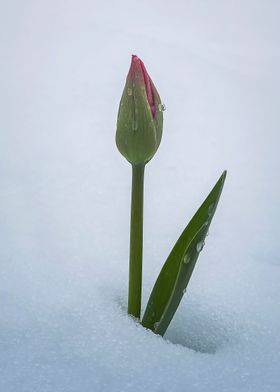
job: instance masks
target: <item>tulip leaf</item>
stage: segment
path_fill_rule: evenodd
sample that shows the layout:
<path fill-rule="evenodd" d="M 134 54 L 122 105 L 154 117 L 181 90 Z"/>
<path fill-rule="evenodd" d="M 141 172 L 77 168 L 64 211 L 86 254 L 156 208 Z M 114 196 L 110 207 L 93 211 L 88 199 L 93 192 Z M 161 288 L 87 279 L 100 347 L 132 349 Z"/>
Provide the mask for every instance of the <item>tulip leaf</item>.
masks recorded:
<path fill-rule="evenodd" d="M 142 325 L 158 334 L 163 336 L 167 329 L 177 309 L 186 289 L 193 271 L 200 252 L 204 246 L 204 242 L 217 206 L 222 190 L 226 176 L 226 171 L 224 171 L 212 190 L 195 214 L 177 241 L 166 261 L 158 277 L 151 294 L 142 320 Z"/>

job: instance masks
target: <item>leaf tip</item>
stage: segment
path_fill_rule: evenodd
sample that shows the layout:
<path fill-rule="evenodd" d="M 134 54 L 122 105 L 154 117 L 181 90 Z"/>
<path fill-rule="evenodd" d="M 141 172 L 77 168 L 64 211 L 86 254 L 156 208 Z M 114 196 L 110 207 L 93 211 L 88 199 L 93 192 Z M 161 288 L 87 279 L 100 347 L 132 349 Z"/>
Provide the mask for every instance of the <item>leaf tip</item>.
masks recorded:
<path fill-rule="evenodd" d="M 227 175 L 227 170 L 224 170 L 219 180 L 220 181 L 223 183 L 224 183 Z"/>

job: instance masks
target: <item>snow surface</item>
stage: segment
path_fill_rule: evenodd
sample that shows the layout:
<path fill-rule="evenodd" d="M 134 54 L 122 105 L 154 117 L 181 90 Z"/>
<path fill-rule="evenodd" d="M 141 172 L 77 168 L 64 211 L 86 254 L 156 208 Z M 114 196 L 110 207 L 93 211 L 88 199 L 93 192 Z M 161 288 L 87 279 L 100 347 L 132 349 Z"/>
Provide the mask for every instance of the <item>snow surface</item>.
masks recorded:
<path fill-rule="evenodd" d="M 0 4 L 0 264 L 0 392 L 99 392 L 103 391 L 248 392 L 279 391 L 280 314 L 279 173 L 279 67 L 280 3 L 276 0 L 196 1 L 110 1 L 21 1 L 9 0 Z M 126 314 L 129 211 L 131 174 L 129 165 L 117 151 L 114 140 L 117 110 L 132 52 L 142 58 L 166 106 L 163 141 L 158 152 L 147 168 L 145 193 L 144 306 L 161 266 L 181 231 L 224 169 L 229 170 L 225 188 L 205 246 L 186 294 L 164 340 L 137 325 Z"/>

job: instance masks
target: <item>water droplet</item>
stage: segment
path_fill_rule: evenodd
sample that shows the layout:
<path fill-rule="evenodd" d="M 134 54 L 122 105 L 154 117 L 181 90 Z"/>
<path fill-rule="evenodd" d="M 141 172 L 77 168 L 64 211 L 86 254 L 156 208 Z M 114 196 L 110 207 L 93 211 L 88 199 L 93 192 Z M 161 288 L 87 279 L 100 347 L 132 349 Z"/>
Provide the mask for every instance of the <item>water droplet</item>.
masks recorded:
<path fill-rule="evenodd" d="M 166 108 L 165 104 L 161 103 L 158 105 L 158 109 L 161 113 L 162 112 L 166 110 Z"/>
<path fill-rule="evenodd" d="M 201 252 L 203 248 L 205 243 L 203 242 L 205 241 L 201 241 L 197 243 L 196 248 L 196 249 L 198 253 Z"/>
<path fill-rule="evenodd" d="M 136 119 L 135 121 L 134 119 L 132 127 L 133 131 L 137 131 L 138 127 L 138 123 Z"/>
<path fill-rule="evenodd" d="M 158 328 L 159 324 L 159 322 L 155 322 L 154 325 L 154 329 L 156 330 Z"/>
<path fill-rule="evenodd" d="M 186 254 L 183 259 L 183 263 L 186 264 L 188 264 L 189 263 L 191 259 L 189 255 L 187 254 Z"/>
<path fill-rule="evenodd" d="M 210 204 L 208 208 L 208 216 L 211 216 L 214 209 L 214 203 L 212 204 Z"/>
<path fill-rule="evenodd" d="M 183 291 L 183 294 L 185 294 L 187 290 L 186 287 Z"/>
<path fill-rule="evenodd" d="M 127 93 L 130 97 L 132 94 L 132 89 L 130 88 L 127 89 Z"/>

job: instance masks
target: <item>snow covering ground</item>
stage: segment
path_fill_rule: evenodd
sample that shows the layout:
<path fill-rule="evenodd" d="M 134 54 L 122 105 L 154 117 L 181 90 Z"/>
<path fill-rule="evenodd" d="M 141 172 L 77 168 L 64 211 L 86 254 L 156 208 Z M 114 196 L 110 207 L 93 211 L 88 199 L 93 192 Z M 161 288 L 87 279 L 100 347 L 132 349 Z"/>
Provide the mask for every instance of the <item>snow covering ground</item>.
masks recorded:
<path fill-rule="evenodd" d="M 122 391 L 211 392 L 253 392 L 279 391 L 280 314 L 279 177 L 279 67 L 280 3 L 276 1 L 239 0 L 231 1 L 117 1 L 18 1 L 0 2 L 0 47 L 1 51 L 0 98 L 0 392 L 118 392 Z M 164 340 L 134 323 L 126 314 L 130 185 L 130 167 L 116 149 L 114 140 L 117 110 L 132 52 L 142 58 L 167 107 L 162 144 L 157 154 L 147 167 L 145 195 L 144 306 L 159 270 L 181 231 L 224 169 L 229 170 L 225 188 L 205 246 L 186 294 Z"/>

